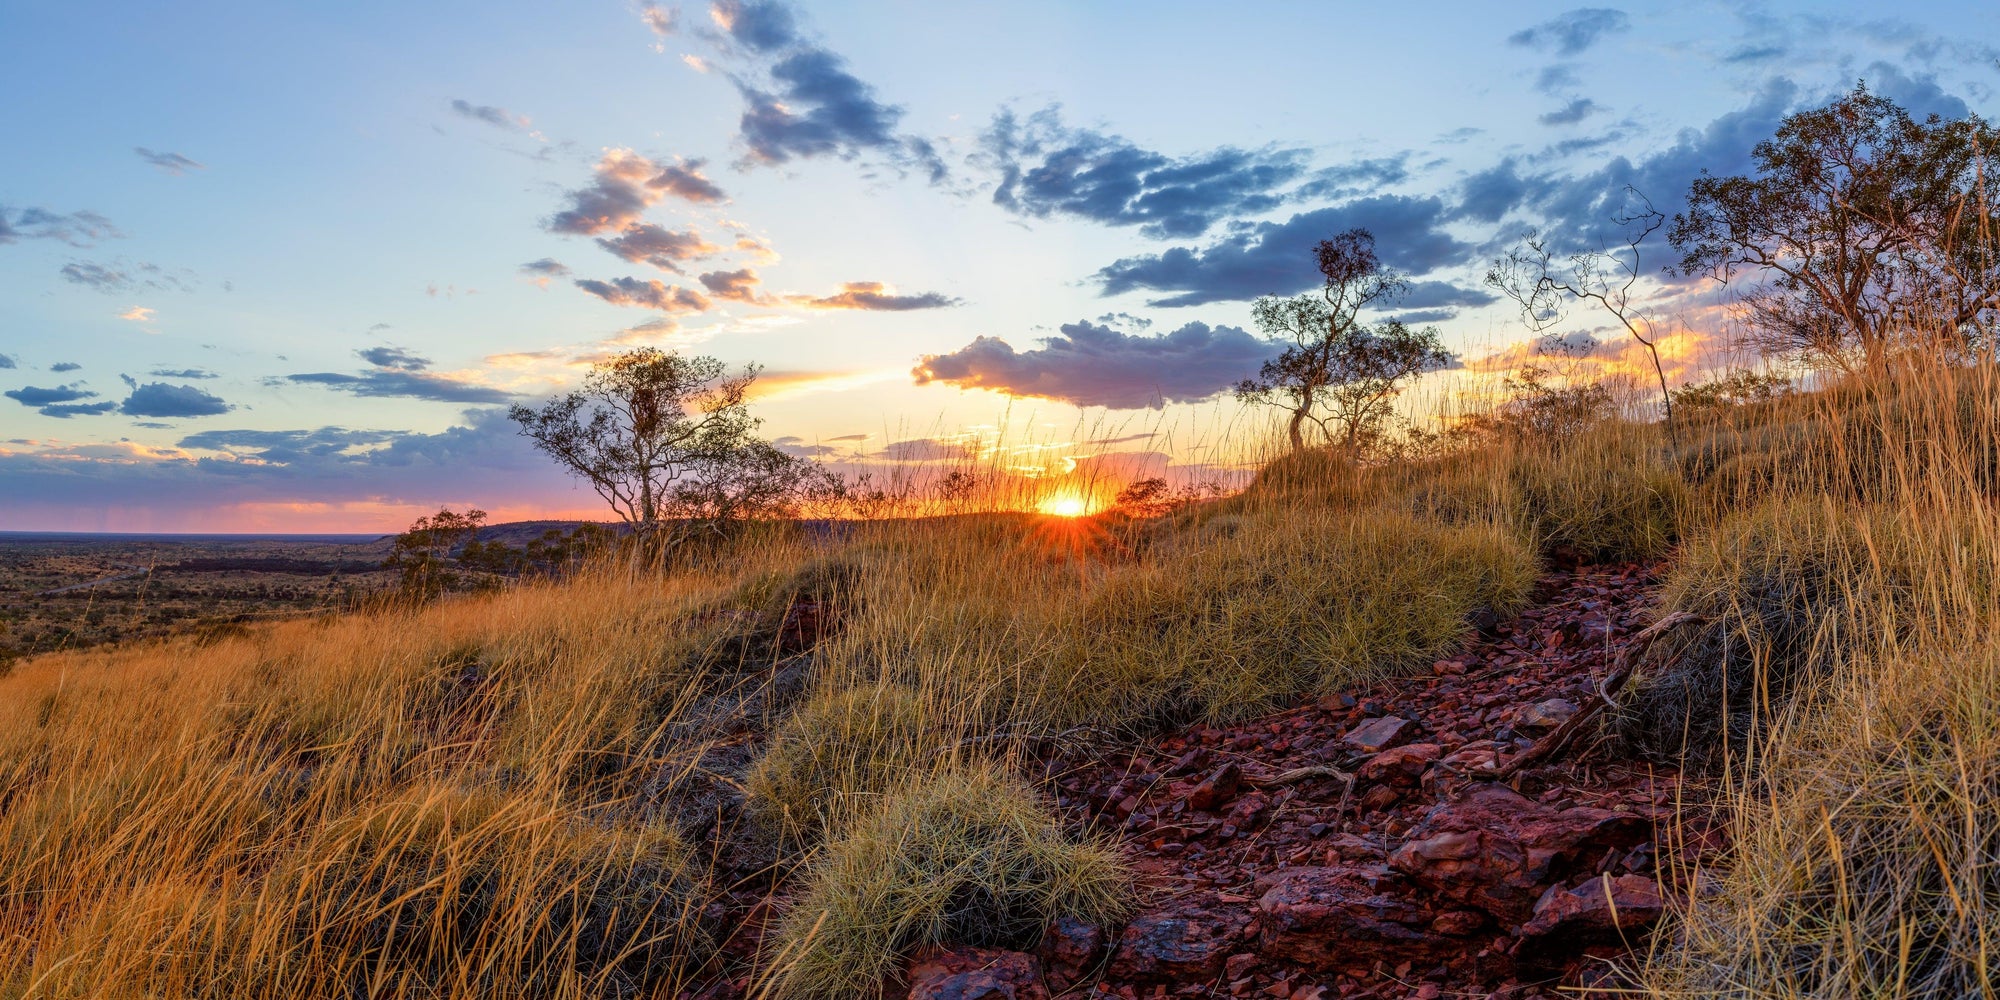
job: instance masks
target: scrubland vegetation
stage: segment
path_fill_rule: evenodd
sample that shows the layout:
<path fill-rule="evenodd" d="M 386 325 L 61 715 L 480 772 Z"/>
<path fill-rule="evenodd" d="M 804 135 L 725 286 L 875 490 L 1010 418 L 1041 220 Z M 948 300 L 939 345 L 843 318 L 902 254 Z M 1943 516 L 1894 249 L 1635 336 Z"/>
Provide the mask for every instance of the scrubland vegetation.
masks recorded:
<path fill-rule="evenodd" d="M 1682 820 L 1728 830 L 1729 845 L 1697 869 L 1669 873 L 1674 915 L 1630 961 L 1631 989 L 1660 996 L 1954 996 L 1992 993 L 2000 908 L 2000 527 L 1992 503 L 2000 444 L 2000 377 L 1990 356 L 1930 350 L 1939 336 L 1873 325 L 1864 369 L 1794 382 L 1741 372 L 1680 392 L 1674 426 L 1547 378 L 1442 436 L 1295 450 L 1270 461 L 1246 491 L 1224 499 L 1075 518 L 1003 513 L 806 527 L 767 522 L 646 564 L 629 546 L 564 579 L 201 640 L 25 659 L 0 684 L 0 997 L 668 997 L 732 976 L 770 997 L 868 996 L 893 983 L 903 957 L 929 942 L 1027 947 L 1055 917 L 1114 922 L 1140 902 L 1113 831 L 1077 827 L 1054 809 L 1036 764 L 1051 746 L 1113 747 L 1175 725 L 1236 718 L 1429 664 L 1527 604 L 1543 569 L 1591 561 L 1665 560 L 1658 631 L 1592 750 L 1687 768 Z"/>

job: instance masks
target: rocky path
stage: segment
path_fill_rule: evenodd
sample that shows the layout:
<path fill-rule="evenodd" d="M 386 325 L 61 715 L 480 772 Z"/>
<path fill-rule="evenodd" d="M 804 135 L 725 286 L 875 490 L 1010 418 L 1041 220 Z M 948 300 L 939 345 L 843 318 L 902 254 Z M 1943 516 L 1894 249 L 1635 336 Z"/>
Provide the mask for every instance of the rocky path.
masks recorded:
<path fill-rule="evenodd" d="M 1655 828 L 1672 814 L 1677 776 L 1607 761 L 1586 736 L 1511 775 L 1507 765 L 1584 705 L 1647 621 L 1654 567 L 1625 565 L 1587 568 L 1546 577 L 1534 608 L 1486 633 L 1462 655 L 1436 663 L 1427 676 L 1394 678 L 1232 727 L 1187 729 L 1111 758 L 1048 761 L 1060 804 L 1079 820 L 1121 832 L 1146 883 L 1144 910 L 1122 928 L 1052 927 L 1037 956 L 965 950 L 929 955 L 911 968 L 912 997 L 1029 999 L 1065 991 L 1123 997 L 1225 996 L 1313 1000 L 1346 997 L 1555 996 L 1562 987 L 1609 985 L 1615 958 L 1628 952 L 1659 914 Z"/>

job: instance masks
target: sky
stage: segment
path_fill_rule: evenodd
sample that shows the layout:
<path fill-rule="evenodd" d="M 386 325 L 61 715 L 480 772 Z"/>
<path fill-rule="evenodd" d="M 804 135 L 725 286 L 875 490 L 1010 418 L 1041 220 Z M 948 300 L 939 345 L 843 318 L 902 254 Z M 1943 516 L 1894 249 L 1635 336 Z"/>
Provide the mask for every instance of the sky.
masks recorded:
<path fill-rule="evenodd" d="M 504 412 L 573 387 L 593 360 L 646 345 L 764 366 L 753 408 L 780 447 L 853 470 L 966 459 L 1052 475 L 1085 466 L 1196 477 L 1233 468 L 1272 417 L 1239 409 L 1225 391 L 1275 351 L 1250 321 L 1255 297 L 1313 289 L 1312 243 L 1360 225 L 1413 287 L 1385 316 L 1436 327 L 1464 361 L 1442 379 L 1503 369 L 1533 350 L 1517 307 L 1481 284 L 1488 261 L 1533 229 L 1578 246 L 1618 241 L 1609 219 L 1630 184 L 1671 216 L 1700 170 L 1739 174 L 1785 114 L 1830 100 L 1860 80 L 1918 114 L 1995 114 L 2000 8 L 1989 2 L 1690 4 L 1580 8 L 1564 4 L 1147 3 L 569 2 L 50 4 L 0 0 L 0 92 L 0 155 L 0 530 L 324 532 L 396 530 L 440 506 L 479 506 L 501 519 L 604 515 L 594 496 L 533 451 Z M 1673 256 L 1659 239 L 1641 248 L 1648 305 L 1671 331 L 1664 353 L 1675 379 L 1697 378 L 1721 347 L 1729 290 L 1705 279 L 1656 274 Z M 1581 312 L 1560 330 L 1609 368 L 1634 360 L 1617 331 Z"/>

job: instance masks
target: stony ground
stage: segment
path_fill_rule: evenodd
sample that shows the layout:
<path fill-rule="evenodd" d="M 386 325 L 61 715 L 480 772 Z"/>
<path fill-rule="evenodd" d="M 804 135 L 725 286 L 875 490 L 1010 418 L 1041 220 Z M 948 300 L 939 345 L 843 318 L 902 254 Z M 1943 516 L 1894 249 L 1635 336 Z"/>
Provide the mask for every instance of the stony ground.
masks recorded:
<path fill-rule="evenodd" d="M 1142 909 L 1122 927 L 1053 925 L 1034 954 L 961 947 L 917 956 L 906 976 L 912 1000 L 1043 1000 L 1054 995 L 1117 997 L 1221 996 L 1310 1000 L 1352 997 L 1550 997 L 1618 986 L 1618 969 L 1663 911 L 1655 869 L 1679 789 L 1677 774 L 1618 762 L 1598 746 L 1595 725 L 1562 723 L 1592 711 L 1603 685 L 1649 625 L 1657 566 L 1627 565 L 1573 568 L 1544 577 L 1529 611 L 1485 630 L 1467 650 L 1418 677 L 1397 677 L 1226 728 L 1194 726 L 1108 756 L 1080 750 L 1042 760 L 1045 782 L 1075 822 L 1120 837 L 1141 877 Z M 748 954 L 773 911 L 745 884 L 733 945 Z M 706 991 L 716 997 L 734 995 L 747 984 L 728 983 Z"/>
<path fill-rule="evenodd" d="M 1536 763 L 1509 774 L 1511 764 L 1585 706 L 1649 620 L 1654 567 L 1625 565 L 1563 571 L 1541 581 L 1536 607 L 1489 630 L 1461 656 L 1435 664 L 1429 677 L 1392 679 L 1232 727 L 1185 729 L 1113 759 L 1050 760 L 1062 805 L 1083 821 L 1120 830 L 1148 884 L 1145 910 L 1121 929 L 1057 927 L 1038 955 L 1047 989 L 1084 988 L 1125 997 L 1216 995 L 1292 998 L 1556 995 L 1558 988 L 1610 984 L 1616 964 L 1661 912 L 1655 876 L 1656 826 L 1672 814 L 1677 775 L 1609 763 L 1587 728 Z M 938 995 L 925 981 L 983 963 L 939 955 L 912 977 L 918 995 Z"/>

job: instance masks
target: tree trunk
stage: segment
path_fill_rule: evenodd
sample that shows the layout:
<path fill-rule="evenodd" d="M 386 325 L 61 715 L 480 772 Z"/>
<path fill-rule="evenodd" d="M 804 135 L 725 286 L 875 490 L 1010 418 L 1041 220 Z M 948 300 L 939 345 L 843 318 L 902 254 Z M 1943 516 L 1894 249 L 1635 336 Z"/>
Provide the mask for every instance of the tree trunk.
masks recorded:
<path fill-rule="evenodd" d="M 1296 452 L 1304 450 L 1302 426 L 1307 416 L 1307 409 L 1303 407 L 1295 410 L 1289 422 L 1288 431 L 1289 439 L 1292 450 Z"/>

